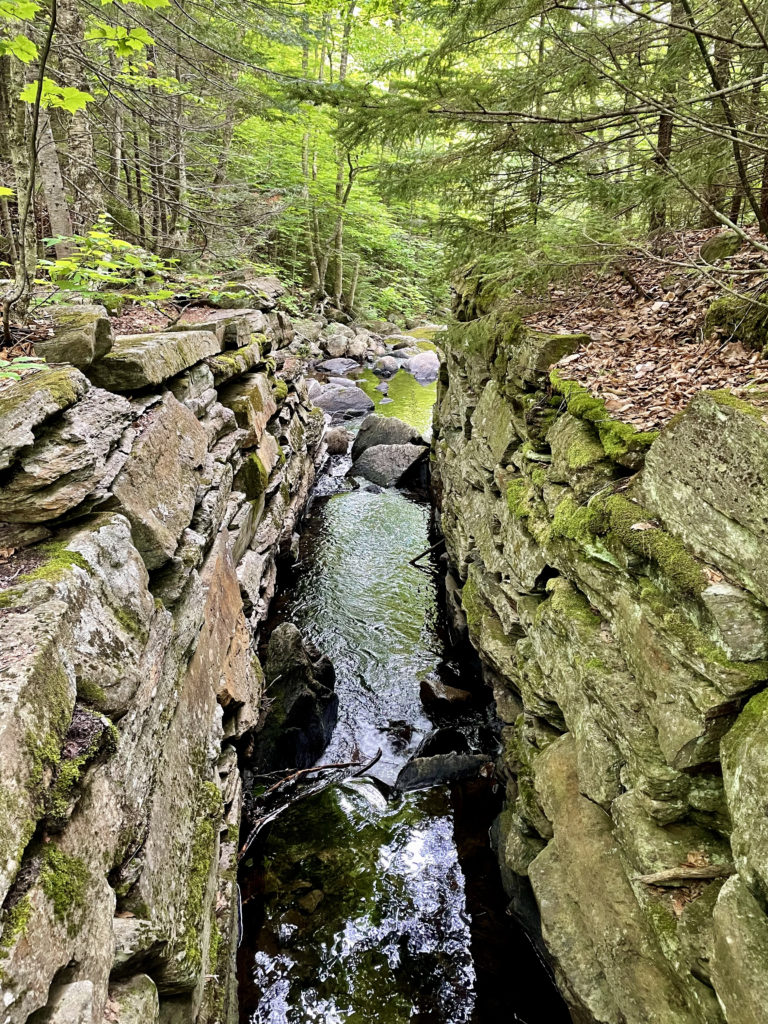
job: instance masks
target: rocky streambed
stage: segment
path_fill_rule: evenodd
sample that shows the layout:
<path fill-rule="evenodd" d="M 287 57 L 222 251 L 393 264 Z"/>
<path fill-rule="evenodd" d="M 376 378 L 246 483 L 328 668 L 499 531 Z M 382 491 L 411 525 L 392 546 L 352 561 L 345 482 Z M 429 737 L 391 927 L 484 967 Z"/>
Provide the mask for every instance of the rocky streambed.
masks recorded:
<path fill-rule="evenodd" d="M 568 1015 L 532 942 L 505 912 L 507 904 L 487 832 L 500 808 L 491 766 L 498 746 L 496 727 L 473 664 L 459 657 L 449 641 L 439 552 L 430 556 L 421 570 L 408 563 L 433 542 L 430 504 L 413 475 L 410 485 L 382 487 L 361 477 L 353 488 L 346 475 L 369 451 L 412 445 L 429 429 L 435 389 L 400 369 L 391 386 L 392 402 L 377 405 L 381 415 L 348 424 L 357 436 L 349 454 L 344 434 L 317 489 L 295 564 L 283 581 L 273 618 L 274 638 L 294 624 L 311 652 L 328 656 L 334 666 L 337 721 L 320 761 L 331 764 L 381 757 L 363 778 L 353 778 L 296 803 L 264 833 L 242 866 L 243 939 L 240 951 L 241 1021 L 253 1024 L 359 1021 L 486 1022 L 503 1019 L 556 1024 Z M 383 396 L 371 372 L 363 375 L 361 393 Z"/>

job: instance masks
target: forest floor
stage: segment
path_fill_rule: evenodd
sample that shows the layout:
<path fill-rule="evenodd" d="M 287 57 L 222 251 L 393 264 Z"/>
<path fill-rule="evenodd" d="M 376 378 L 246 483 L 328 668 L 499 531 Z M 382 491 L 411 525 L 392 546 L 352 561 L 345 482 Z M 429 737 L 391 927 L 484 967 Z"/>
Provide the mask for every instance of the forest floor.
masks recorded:
<path fill-rule="evenodd" d="M 752 384 L 768 384 L 768 359 L 734 339 L 716 332 L 705 338 L 704 319 L 709 305 L 728 289 L 743 294 L 768 272 L 768 256 L 748 246 L 727 260 L 708 265 L 699 254 L 700 245 L 717 233 L 717 229 L 679 232 L 668 238 L 661 256 L 646 249 L 631 251 L 621 263 L 600 271 L 588 272 L 579 280 L 566 285 L 551 285 L 544 304 L 524 319 L 529 326 L 543 331 L 587 333 L 592 341 L 557 364 L 565 378 L 576 380 L 604 399 L 611 414 L 644 430 L 661 428 L 702 389 L 737 388 Z"/>

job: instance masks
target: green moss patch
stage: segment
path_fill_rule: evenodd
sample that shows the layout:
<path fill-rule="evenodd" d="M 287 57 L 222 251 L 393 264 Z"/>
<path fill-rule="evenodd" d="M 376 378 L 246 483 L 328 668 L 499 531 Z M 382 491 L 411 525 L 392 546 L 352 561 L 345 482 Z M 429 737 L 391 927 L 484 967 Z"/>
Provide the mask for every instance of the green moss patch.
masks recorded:
<path fill-rule="evenodd" d="M 716 329 L 727 338 L 737 340 L 754 349 L 764 352 L 768 344 L 768 306 L 760 302 L 753 302 L 745 298 L 733 295 L 725 295 L 713 302 L 709 308 L 705 317 L 704 328 L 706 334 L 710 334 Z"/>
<path fill-rule="evenodd" d="M 596 537 L 604 532 L 605 517 L 601 508 L 591 505 L 581 505 L 570 495 L 558 504 L 553 517 L 552 526 L 552 535 L 577 542 L 582 546 L 586 546 Z"/>
<path fill-rule="evenodd" d="M 594 611 L 586 597 L 567 580 L 561 577 L 549 581 L 547 588 L 550 594 L 549 600 L 540 604 L 536 612 L 536 618 L 537 624 L 548 611 L 554 611 L 564 623 L 564 628 L 568 628 L 567 619 L 580 627 L 592 630 L 598 628 L 602 620 L 599 614 Z"/>
<path fill-rule="evenodd" d="M 701 564 L 688 552 L 683 543 L 653 523 L 651 513 L 621 494 L 598 494 L 588 505 L 581 505 L 571 496 L 566 497 L 556 508 L 552 524 L 552 535 L 574 541 L 587 548 L 596 538 L 613 539 L 635 555 L 654 565 L 665 582 L 682 595 L 698 597 L 709 583 Z"/>
<path fill-rule="evenodd" d="M 594 425 L 598 432 L 600 442 L 605 453 L 609 458 L 619 461 L 629 455 L 644 453 L 658 436 L 658 431 L 641 432 L 630 425 L 611 418 L 603 400 L 595 397 L 582 385 L 577 382 L 563 379 L 556 368 L 549 376 L 553 389 L 563 396 L 569 413 Z"/>
<path fill-rule="evenodd" d="M 76 932 L 78 918 L 84 906 L 86 891 L 91 878 L 89 870 L 83 861 L 67 854 L 54 844 L 50 844 L 45 849 L 42 869 L 40 875 L 40 885 L 45 895 L 51 903 L 56 918 L 67 923 L 69 934 Z"/>
<path fill-rule="evenodd" d="M 527 518 L 532 512 L 531 502 L 533 495 L 533 489 L 526 479 L 517 479 L 511 481 L 507 487 L 506 495 L 508 507 L 512 516 L 517 519 Z"/>
<path fill-rule="evenodd" d="M 682 543 L 662 529 L 649 524 L 652 517 L 645 509 L 621 495 L 612 495 L 604 501 L 604 510 L 607 517 L 609 530 L 623 545 L 635 554 L 656 565 L 664 579 L 673 585 L 679 592 L 696 597 L 708 586 L 708 580 L 700 563 L 690 554 Z"/>

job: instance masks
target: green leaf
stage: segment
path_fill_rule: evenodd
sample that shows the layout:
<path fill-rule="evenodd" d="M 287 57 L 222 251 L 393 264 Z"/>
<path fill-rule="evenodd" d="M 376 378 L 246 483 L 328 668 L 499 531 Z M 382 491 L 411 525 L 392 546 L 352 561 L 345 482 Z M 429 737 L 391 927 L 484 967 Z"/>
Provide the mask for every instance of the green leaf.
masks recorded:
<path fill-rule="evenodd" d="M 0 0 L 0 18 L 11 20 L 28 21 L 33 19 L 41 6 L 33 0 Z"/>
<path fill-rule="evenodd" d="M 0 197 L 12 197 L 14 194 L 13 190 L 4 186 L 0 186 Z"/>
<path fill-rule="evenodd" d="M 75 88 L 59 86 L 50 79 L 44 78 L 41 96 L 41 106 L 45 108 L 56 108 L 65 110 L 72 113 L 85 108 L 88 102 L 93 102 L 93 97 L 88 93 Z M 26 102 L 32 103 L 36 101 L 38 85 L 36 81 L 28 84 L 20 94 L 20 99 Z"/>
<path fill-rule="evenodd" d="M 34 42 L 26 36 L 21 34 L 18 34 L 11 39 L 0 39 L 0 55 L 12 55 L 27 65 L 36 59 L 38 55 L 38 49 Z"/>

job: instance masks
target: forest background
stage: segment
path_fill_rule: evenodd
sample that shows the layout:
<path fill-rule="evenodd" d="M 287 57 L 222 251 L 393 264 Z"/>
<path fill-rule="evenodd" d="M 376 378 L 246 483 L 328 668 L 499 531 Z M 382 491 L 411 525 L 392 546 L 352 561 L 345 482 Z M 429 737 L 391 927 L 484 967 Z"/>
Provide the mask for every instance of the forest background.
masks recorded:
<path fill-rule="evenodd" d="M 170 299 L 250 266 L 255 273 L 276 273 L 290 288 L 289 308 L 408 320 L 445 315 L 452 271 L 467 262 L 525 294 L 641 247 L 650 260 L 665 260 L 664 239 L 683 229 L 723 225 L 757 252 L 765 252 L 768 229 L 768 5 L 750 0 L 413 0 L 360 0 L 356 3 L 219 0 L 0 0 L 0 278 L 0 295 L 6 315 L 24 318 L 35 289 L 60 297 L 138 287 L 154 274 Z M 765 270 L 760 266 L 753 282 L 760 290 Z"/>

